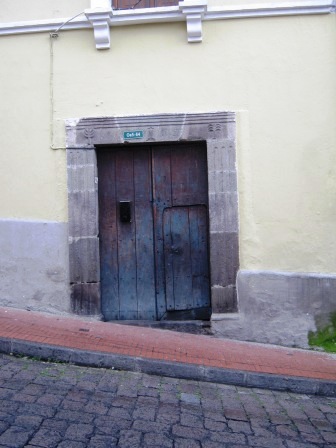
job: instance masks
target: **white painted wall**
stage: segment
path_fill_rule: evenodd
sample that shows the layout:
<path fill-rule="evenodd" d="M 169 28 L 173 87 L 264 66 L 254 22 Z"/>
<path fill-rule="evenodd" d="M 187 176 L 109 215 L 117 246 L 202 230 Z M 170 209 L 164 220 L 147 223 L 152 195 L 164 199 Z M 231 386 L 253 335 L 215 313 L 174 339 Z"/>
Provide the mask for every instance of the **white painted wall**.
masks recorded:
<path fill-rule="evenodd" d="M 204 41 L 200 44 L 187 44 L 185 23 L 151 24 L 111 28 L 111 50 L 96 51 L 92 30 L 61 32 L 59 38 L 51 42 L 48 33 L 0 37 L 1 68 L 0 73 L 0 115 L 2 121 L 0 163 L 0 216 L 4 218 L 32 219 L 67 222 L 65 150 L 52 150 L 49 146 L 64 147 L 64 119 L 72 117 L 145 114 L 163 112 L 194 112 L 230 110 L 238 112 L 238 133 L 237 138 L 240 220 L 241 268 L 248 269 L 336 273 L 336 203 L 336 130 L 334 125 L 336 116 L 336 40 L 335 13 L 323 16 L 287 17 L 203 22 Z M 61 15 L 70 15 L 77 12 L 77 6 Z M 12 21 L 14 9 L 7 14 Z M 63 8 L 69 2 L 57 2 Z"/>

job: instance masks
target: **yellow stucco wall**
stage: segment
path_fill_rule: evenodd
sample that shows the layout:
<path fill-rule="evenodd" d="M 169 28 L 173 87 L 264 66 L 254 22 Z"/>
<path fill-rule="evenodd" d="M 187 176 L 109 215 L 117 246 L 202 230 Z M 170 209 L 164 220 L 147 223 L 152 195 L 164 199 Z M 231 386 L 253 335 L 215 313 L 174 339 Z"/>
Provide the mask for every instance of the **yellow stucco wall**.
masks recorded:
<path fill-rule="evenodd" d="M 0 22 L 13 22 L 37 20 L 61 18 L 69 18 L 81 12 L 86 8 L 90 8 L 90 0 L 28 0 L 1 0 L 0 15 Z"/>
<path fill-rule="evenodd" d="M 187 44 L 185 23 L 158 24 L 115 27 L 111 28 L 111 50 L 96 51 L 92 30 L 61 32 L 59 38 L 51 43 L 48 33 L 0 38 L 0 54 L 2 65 L 0 72 L 0 114 L 3 124 L 1 133 L 0 172 L 1 185 L 0 217 L 9 218 L 67 221 L 67 211 L 65 150 L 51 150 L 49 145 L 64 146 L 64 119 L 91 116 L 133 115 L 166 112 L 202 112 L 228 110 L 237 112 L 237 144 L 240 221 L 240 241 L 241 267 L 247 269 L 277 270 L 311 272 L 336 272 L 336 239 L 334 230 L 336 222 L 336 80 L 336 14 L 322 16 L 291 17 L 203 22 L 204 39 L 202 44 Z M 50 128 L 51 90 L 53 94 L 53 139 Z"/>
<path fill-rule="evenodd" d="M 65 221 L 67 216 L 66 195 L 66 167 L 64 151 L 53 151 L 49 149 L 50 139 L 49 118 L 50 114 L 49 83 L 49 39 L 47 34 L 41 35 L 26 35 L 18 37 L 13 36 L 0 38 L 0 51 L 2 62 L 0 72 L 0 109 L 1 125 L 0 140 L 1 144 L 0 159 L 0 217 L 7 218 L 44 219 L 48 220 Z"/>

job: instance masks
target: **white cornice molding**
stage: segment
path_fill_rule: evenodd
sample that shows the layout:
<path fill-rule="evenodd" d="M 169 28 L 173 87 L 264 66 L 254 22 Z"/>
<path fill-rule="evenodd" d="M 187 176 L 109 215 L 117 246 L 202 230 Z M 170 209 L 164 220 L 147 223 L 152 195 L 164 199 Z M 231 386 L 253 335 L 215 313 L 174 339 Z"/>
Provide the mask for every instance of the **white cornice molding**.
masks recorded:
<path fill-rule="evenodd" d="M 76 19 L 63 26 L 61 25 L 69 19 L 65 18 L 62 18 L 60 19 L 55 19 L 43 20 L 0 23 L 0 36 L 2 35 L 25 34 L 30 33 L 49 32 L 53 32 L 62 26 L 62 30 L 83 29 L 93 27 L 90 23 L 86 18 Z"/>
<path fill-rule="evenodd" d="M 178 6 L 124 10 L 118 11 L 106 6 L 110 0 L 91 0 L 91 8 L 85 11 L 86 19 L 81 16 L 69 21 L 69 18 L 50 19 L 25 22 L 0 23 L 0 36 L 31 33 L 48 32 L 54 32 L 60 27 L 64 30 L 84 29 L 93 27 L 96 41 L 97 48 L 109 48 L 109 27 L 136 24 L 187 21 L 188 42 L 199 42 L 202 38 L 202 21 L 266 17 L 323 14 L 335 13 L 335 6 L 336 0 L 302 0 L 286 2 L 273 2 L 261 4 L 253 3 L 238 6 L 206 7 L 206 1 L 198 0 L 187 0 L 180 2 Z"/>
<path fill-rule="evenodd" d="M 264 17 L 285 16 L 302 15 L 327 14 L 335 12 L 335 0 L 303 0 L 301 1 L 297 1 L 278 3 L 254 4 L 246 6 L 232 6 L 209 8 L 204 20 L 232 19 Z"/>

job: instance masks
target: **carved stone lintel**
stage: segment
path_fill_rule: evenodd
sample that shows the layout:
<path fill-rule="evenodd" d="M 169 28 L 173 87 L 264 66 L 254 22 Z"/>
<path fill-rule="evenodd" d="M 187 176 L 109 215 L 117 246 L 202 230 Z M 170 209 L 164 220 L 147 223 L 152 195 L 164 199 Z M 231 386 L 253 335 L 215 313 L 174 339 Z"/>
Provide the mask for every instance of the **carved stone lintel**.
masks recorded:
<path fill-rule="evenodd" d="M 94 31 L 94 35 L 97 49 L 110 49 L 110 24 L 113 12 L 112 13 L 112 8 L 95 8 L 93 9 L 87 9 L 84 11 L 87 18 L 92 24 Z"/>
<path fill-rule="evenodd" d="M 95 134 L 95 130 L 92 128 L 86 128 L 84 131 L 84 135 L 88 140 L 88 146 L 92 146 L 92 139 L 94 138 Z"/>
<path fill-rule="evenodd" d="M 188 42 L 202 42 L 202 20 L 207 9 L 207 0 L 185 0 L 180 2 L 179 3 L 179 8 L 186 17 Z"/>
<path fill-rule="evenodd" d="M 132 129 L 136 129 L 143 130 L 143 139 L 136 139 L 132 143 L 143 141 L 159 141 L 202 140 L 213 141 L 225 139 L 231 140 L 235 140 L 235 114 L 231 112 L 212 112 L 199 114 L 187 114 L 183 113 L 173 114 L 164 114 L 116 117 L 91 117 L 80 119 L 70 119 L 66 120 L 67 137 L 67 148 L 82 150 L 94 149 L 95 145 L 124 143 L 123 133 Z"/>
<path fill-rule="evenodd" d="M 153 136 L 154 132 L 154 128 L 151 126 L 147 128 L 147 130 L 148 136 L 147 141 L 155 141 L 154 134 Z"/>

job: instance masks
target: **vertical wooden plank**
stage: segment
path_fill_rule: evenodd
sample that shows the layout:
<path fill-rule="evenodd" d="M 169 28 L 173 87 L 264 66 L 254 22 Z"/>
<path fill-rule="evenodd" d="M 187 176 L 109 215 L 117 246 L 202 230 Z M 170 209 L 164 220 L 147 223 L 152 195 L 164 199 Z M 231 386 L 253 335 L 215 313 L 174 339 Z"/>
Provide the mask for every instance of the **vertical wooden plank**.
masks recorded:
<path fill-rule="evenodd" d="M 172 205 L 175 206 L 182 205 L 186 205 L 190 203 L 190 195 L 191 189 L 192 179 L 190 179 L 190 166 L 191 160 L 190 156 L 191 152 L 189 145 L 183 145 L 183 151 L 181 151 L 181 147 L 177 147 L 172 151 L 171 158 L 171 168 L 172 190 Z"/>
<path fill-rule="evenodd" d="M 118 292 L 119 288 L 118 263 L 117 230 L 116 188 L 115 187 L 116 176 L 115 171 L 115 153 L 109 150 L 103 150 L 99 149 L 97 153 L 98 171 L 99 211 L 100 267 L 101 275 L 102 312 L 106 320 L 112 320 L 119 319 L 119 296 Z"/>
<path fill-rule="evenodd" d="M 125 320 L 132 320 L 137 319 L 137 303 L 136 280 L 136 261 L 135 238 L 134 201 L 134 188 L 133 153 L 133 149 L 127 150 L 120 150 L 116 152 L 116 177 L 117 207 L 119 215 L 119 208 L 118 206 L 120 201 L 132 201 L 131 214 L 132 218 L 131 222 L 122 223 L 118 216 L 117 222 L 118 242 L 119 289 L 120 319 Z"/>
<path fill-rule="evenodd" d="M 164 243 L 165 249 L 166 297 L 168 310 L 182 310 L 191 309 L 193 304 L 192 295 L 192 281 L 189 226 L 188 207 L 176 207 L 165 210 L 164 216 Z"/>
<path fill-rule="evenodd" d="M 200 204 L 207 204 L 208 199 L 207 186 L 207 171 L 206 148 L 204 143 L 195 143 L 178 146 L 172 152 L 171 163 L 172 177 L 172 206 Z"/>
<path fill-rule="evenodd" d="M 153 147 L 152 152 L 152 167 L 153 189 L 153 204 L 154 226 L 154 241 L 155 255 L 156 277 L 156 290 L 157 312 L 157 319 L 162 318 L 166 311 L 165 282 L 165 263 L 163 237 L 163 213 L 165 208 L 171 207 L 171 147 L 165 146 L 163 147 Z"/>
<path fill-rule="evenodd" d="M 192 278 L 190 252 L 190 240 L 188 207 L 179 207 L 175 209 L 174 218 L 174 224 L 172 233 L 173 247 L 176 248 L 176 255 L 174 258 L 174 282 L 175 304 L 175 309 L 180 310 L 191 309 L 193 304 L 192 293 Z"/>
<path fill-rule="evenodd" d="M 190 252 L 190 242 L 189 223 L 188 208 L 185 207 L 172 208 L 171 240 L 172 239 L 173 264 L 174 282 L 174 293 L 175 309 L 178 310 L 192 309 L 192 278 Z"/>
<path fill-rule="evenodd" d="M 175 310 L 174 287 L 174 279 L 173 258 L 174 256 L 172 250 L 173 245 L 172 240 L 171 218 L 172 216 L 171 209 L 164 209 L 163 216 L 163 228 L 164 250 L 164 261 L 165 283 L 165 287 L 166 301 L 167 311 Z"/>
<path fill-rule="evenodd" d="M 156 320 L 155 278 L 153 228 L 152 196 L 151 167 L 151 153 L 150 148 L 137 148 L 134 152 L 134 193 L 136 244 L 136 277 L 137 293 L 138 319 L 151 320 Z"/>
<path fill-rule="evenodd" d="M 208 252 L 207 208 L 202 205 L 198 206 L 193 206 L 189 207 L 189 221 L 190 235 L 191 257 L 192 281 L 192 286 L 193 308 L 205 307 L 210 305 L 210 286 Z"/>

